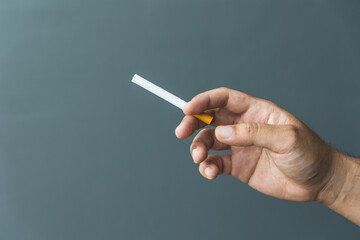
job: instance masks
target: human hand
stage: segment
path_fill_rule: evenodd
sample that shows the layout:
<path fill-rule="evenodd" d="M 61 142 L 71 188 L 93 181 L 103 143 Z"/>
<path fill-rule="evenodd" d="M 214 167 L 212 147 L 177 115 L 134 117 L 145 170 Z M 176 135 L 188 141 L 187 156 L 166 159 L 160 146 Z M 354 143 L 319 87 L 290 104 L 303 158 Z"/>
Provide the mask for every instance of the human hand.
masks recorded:
<path fill-rule="evenodd" d="M 307 201 L 316 200 L 319 193 L 329 181 L 334 164 L 334 156 L 338 153 L 323 141 L 298 119 L 278 106 L 271 102 L 251 96 L 242 92 L 226 88 L 218 88 L 200 94 L 194 97 L 183 109 L 185 116 L 175 132 L 178 138 L 186 138 L 190 136 L 198 129 L 203 128 L 206 124 L 193 117 L 194 114 L 207 113 L 214 116 L 214 120 L 212 124 L 216 129 L 203 129 L 195 137 L 191 145 L 190 150 L 195 163 L 199 164 L 199 172 L 208 179 L 215 179 L 219 174 L 229 175 L 239 179 L 255 189 L 265 194 L 282 199 L 301 201 Z M 208 155 L 208 150 L 231 150 L 231 154 Z"/>

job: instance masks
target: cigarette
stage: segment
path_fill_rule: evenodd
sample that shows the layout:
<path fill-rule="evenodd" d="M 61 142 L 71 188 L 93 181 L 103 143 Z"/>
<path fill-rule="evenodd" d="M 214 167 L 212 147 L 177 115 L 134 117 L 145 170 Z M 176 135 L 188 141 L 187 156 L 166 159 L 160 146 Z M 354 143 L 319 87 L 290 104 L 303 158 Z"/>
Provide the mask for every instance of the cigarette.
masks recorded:
<path fill-rule="evenodd" d="M 187 102 L 174 95 L 171 93 L 156 85 L 136 74 L 135 74 L 131 82 L 132 82 L 147 90 L 168 102 L 181 109 L 183 109 L 183 108 Z M 213 117 L 207 114 L 198 114 L 193 116 L 195 117 L 209 125 L 210 125 L 213 119 Z"/>

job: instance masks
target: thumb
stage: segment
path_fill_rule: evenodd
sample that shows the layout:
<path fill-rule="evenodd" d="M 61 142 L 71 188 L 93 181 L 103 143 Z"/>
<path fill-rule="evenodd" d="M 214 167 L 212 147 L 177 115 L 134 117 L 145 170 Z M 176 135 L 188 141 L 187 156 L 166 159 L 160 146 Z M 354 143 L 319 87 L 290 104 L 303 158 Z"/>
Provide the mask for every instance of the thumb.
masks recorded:
<path fill-rule="evenodd" d="M 298 131 L 296 127 L 292 125 L 274 125 L 255 123 L 240 123 L 242 124 L 223 126 L 218 126 L 215 130 L 215 135 L 218 140 L 229 145 L 238 146 L 250 146 L 252 145 L 260 147 L 264 147 L 277 152 L 285 151 L 295 145 L 298 139 Z"/>

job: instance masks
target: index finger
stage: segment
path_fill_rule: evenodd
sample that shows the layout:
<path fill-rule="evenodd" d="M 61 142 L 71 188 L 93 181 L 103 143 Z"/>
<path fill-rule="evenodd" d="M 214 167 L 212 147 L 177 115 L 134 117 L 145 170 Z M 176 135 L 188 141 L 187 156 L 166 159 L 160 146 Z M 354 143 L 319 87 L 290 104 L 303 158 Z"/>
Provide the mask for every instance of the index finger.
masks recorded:
<path fill-rule="evenodd" d="M 253 102 L 256 98 L 249 95 L 245 93 L 227 88 L 222 87 L 204 92 L 197 95 L 189 102 L 184 106 L 183 111 L 186 115 L 191 115 L 203 113 L 204 111 L 216 108 L 223 108 L 228 110 L 234 113 L 241 113 L 247 110 L 251 102 Z"/>

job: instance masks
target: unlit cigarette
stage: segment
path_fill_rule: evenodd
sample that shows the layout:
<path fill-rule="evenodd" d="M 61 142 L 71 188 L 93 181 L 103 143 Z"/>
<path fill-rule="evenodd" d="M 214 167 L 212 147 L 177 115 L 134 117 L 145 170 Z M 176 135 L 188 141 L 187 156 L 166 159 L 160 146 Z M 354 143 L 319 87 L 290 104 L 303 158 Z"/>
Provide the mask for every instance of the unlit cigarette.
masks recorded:
<path fill-rule="evenodd" d="M 135 74 L 132 80 L 132 82 L 140 86 L 156 95 L 170 103 L 181 109 L 184 107 L 187 102 L 174 95 L 171 93 L 156 85 L 136 74 Z M 198 114 L 193 116 L 208 124 L 211 124 L 213 117 L 207 114 Z"/>

